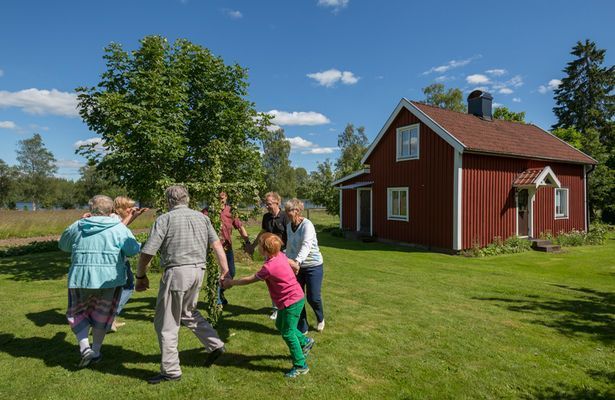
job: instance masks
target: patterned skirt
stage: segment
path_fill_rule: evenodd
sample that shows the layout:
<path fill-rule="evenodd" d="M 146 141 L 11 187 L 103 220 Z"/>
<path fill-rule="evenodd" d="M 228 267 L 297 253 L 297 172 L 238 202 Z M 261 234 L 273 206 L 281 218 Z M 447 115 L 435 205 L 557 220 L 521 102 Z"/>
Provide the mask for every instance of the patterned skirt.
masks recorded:
<path fill-rule="evenodd" d="M 122 287 L 116 287 L 112 288 L 98 289 L 68 288 L 68 307 L 66 315 L 70 326 L 74 333 L 80 332 L 85 328 L 89 327 L 107 330 L 111 327 L 122 291 Z"/>

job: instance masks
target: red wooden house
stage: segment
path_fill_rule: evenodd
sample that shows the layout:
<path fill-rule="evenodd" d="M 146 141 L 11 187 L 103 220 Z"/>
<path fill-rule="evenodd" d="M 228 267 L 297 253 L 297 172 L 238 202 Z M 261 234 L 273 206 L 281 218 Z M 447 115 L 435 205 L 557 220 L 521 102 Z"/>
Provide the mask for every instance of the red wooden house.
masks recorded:
<path fill-rule="evenodd" d="M 368 149 L 362 161 L 366 168 L 333 182 L 340 190 L 340 224 L 342 229 L 376 237 L 380 240 L 411 243 L 431 249 L 452 251 L 487 245 L 496 237 L 507 238 L 514 235 L 532 238 L 548 231 L 588 230 L 587 203 L 587 175 L 597 162 L 553 135 L 534 125 L 492 119 L 492 96 L 477 90 L 468 97 L 468 113 L 459 113 L 412 101 L 402 99 Z"/>

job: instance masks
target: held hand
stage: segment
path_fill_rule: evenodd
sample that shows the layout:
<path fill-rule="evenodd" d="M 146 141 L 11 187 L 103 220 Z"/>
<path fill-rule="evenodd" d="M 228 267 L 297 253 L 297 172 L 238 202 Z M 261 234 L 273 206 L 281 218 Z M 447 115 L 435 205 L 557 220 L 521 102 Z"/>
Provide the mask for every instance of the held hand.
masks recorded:
<path fill-rule="evenodd" d="M 93 215 L 89 212 L 85 213 L 84 213 L 81 218 L 83 219 L 91 217 Z"/>
<path fill-rule="evenodd" d="M 145 277 L 141 279 L 136 279 L 135 287 L 135 291 L 140 292 L 149 289 L 149 279 L 146 277 Z"/>
<path fill-rule="evenodd" d="M 248 255 L 253 256 L 254 251 L 254 247 L 248 242 L 247 242 L 243 244 L 243 249 Z"/>
<path fill-rule="evenodd" d="M 299 273 L 300 266 L 299 265 L 295 260 L 289 260 L 289 264 L 295 274 L 295 275 Z"/>
<path fill-rule="evenodd" d="M 233 286 L 232 284 L 232 280 L 230 277 L 226 277 L 221 283 L 222 288 L 226 290 L 231 288 Z"/>

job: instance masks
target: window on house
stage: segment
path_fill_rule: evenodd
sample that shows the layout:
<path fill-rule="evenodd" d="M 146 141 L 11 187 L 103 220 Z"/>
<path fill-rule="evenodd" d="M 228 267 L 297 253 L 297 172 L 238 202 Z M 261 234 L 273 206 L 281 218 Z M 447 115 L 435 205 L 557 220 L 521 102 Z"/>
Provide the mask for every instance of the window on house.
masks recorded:
<path fill-rule="evenodd" d="M 555 218 L 568 218 L 569 209 L 568 204 L 569 204 L 568 197 L 569 192 L 568 189 L 560 188 L 555 188 Z"/>
<path fill-rule="evenodd" d="M 408 221 L 408 191 L 409 191 L 407 187 L 399 187 L 395 188 L 387 188 L 388 208 L 388 220 L 395 220 Z"/>
<path fill-rule="evenodd" d="M 396 161 L 414 159 L 419 159 L 419 124 L 416 124 L 408 126 L 397 128 L 397 148 Z"/>

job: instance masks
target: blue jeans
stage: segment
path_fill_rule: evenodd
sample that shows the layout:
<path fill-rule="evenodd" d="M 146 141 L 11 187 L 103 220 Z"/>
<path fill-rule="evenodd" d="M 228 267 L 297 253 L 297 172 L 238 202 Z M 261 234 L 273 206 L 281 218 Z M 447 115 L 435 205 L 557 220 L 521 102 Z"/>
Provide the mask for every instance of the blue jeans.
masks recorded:
<path fill-rule="evenodd" d="M 301 268 L 297 276 L 297 279 L 307 297 L 307 301 L 315 313 L 318 322 L 324 321 L 324 314 L 323 305 L 321 297 L 321 290 L 324 272 L 323 269 L 323 264 L 313 267 Z M 297 328 L 302 332 L 307 332 L 308 330 L 307 316 L 305 307 L 303 307 Z"/>
<path fill-rule="evenodd" d="M 229 273 L 232 279 L 233 278 L 234 278 L 236 271 L 234 260 L 234 256 L 233 249 L 231 248 L 227 250 L 225 250 L 225 251 L 227 262 L 229 269 Z M 218 304 L 222 304 L 222 298 L 224 298 L 224 288 L 223 290 L 220 286 L 218 289 Z"/>

